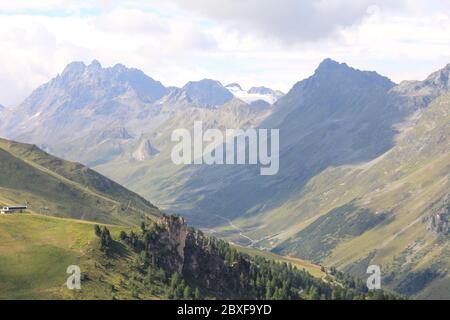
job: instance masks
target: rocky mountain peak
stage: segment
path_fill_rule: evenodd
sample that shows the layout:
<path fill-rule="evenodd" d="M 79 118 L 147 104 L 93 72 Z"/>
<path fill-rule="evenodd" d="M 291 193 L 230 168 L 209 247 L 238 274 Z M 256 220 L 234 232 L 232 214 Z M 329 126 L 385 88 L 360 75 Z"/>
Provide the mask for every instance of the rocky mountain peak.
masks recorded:
<path fill-rule="evenodd" d="M 395 89 L 395 91 L 403 95 L 412 96 L 418 99 L 424 100 L 423 105 L 428 105 L 429 102 L 440 95 L 445 93 L 450 90 L 450 85 L 449 81 L 450 75 L 450 63 L 443 68 L 431 74 L 423 81 L 404 81 L 399 84 Z"/>
<path fill-rule="evenodd" d="M 74 75 L 83 73 L 85 71 L 86 67 L 85 63 L 80 61 L 75 61 L 70 63 L 65 67 L 65 68 L 62 73 L 62 76 Z"/>
<path fill-rule="evenodd" d="M 189 89 L 198 88 L 202 89 L 211 88 L 222 88 L 223 86 L 220 81 L 211 79 L 201 79 L 203 80 L 195 81 L 191 81 L 186 84 L 183 88 L 184 89 Z"/>
<path fill-rule="evenodd" d="M 242 91 L 243 90 L 241 86 L 237 83 L 231 83 L 227 85 L 226 84 L 225 88 L 230 89 L 234 89 Z"/>
<path fill-rule="evenodd" d="M 345 63 L 340 63 L 334 60 L 328 58 L 323 61 L 319 65 L 315 72 L 314 77 L 318 78 L 333 79 L 339 80 L 345 78 L 354 81 L 366 81 L 375 82 L 383 86 L 388 87 L 392 87 L 395 85 L 390 79 L 386 77 L 381 75 L 374 71 L 365 71 L 353 68 L 349 66 Z"/>
<path fill-rule="evenodd" d="M 98 60 L 94 60 L 87 66 L 82 62 L 72 62 L 66 67 L 60 77 L 56 77 L 50 83 L 52 87 L 57 89 L 70 95 L 75 95 L 79 98 L 85 98 L 94 96 L 98 98 L 105 97 L 111 98 L 116 96 L 120 96 L 130 90 L 134 91 L 135 95 L 144 102 L 151 102 L 159 99 L 167 93 L 168 89 L 163 86 L 159 81 L 156 81 L 138 69 L 128 68 L 124 65 L 118 64 L 113 67 L 108 68 L 104 68 Z"/>
<path fill-rule="evenodd" d="M 316 72 L 323 71 L 327 71 L 334 70 L 341 67 L 344 68 L 349 68 L 347 64 L 345 63 L 340 63 L 336 61 L 329 58 L 326 58 L 321 62 L 316 70 Z"/>
<path fill-rule="evenodd" d="M 450 64 L 448 64 L 442 69 L 438 71 L 433 73 L 425 80 L 424 85 L 433 87 L 440 90 L 449 90 L 450 88 L 449 84 L 450 70 Z"/>
<path fill-rule="evenodd" d="M 227 89 L 218 81 L 209 79 L 204 79 L 199 81 L 192 81 L 188 83 L 181 89 L 186 93 L 187 97 L 191 103 L 206 107 L 214 108 L 220 106 L 233 99 L 233 94 Z"/>
<path fill-rule="evenodd" d="M 119 140 L 128 140 L 133 138 L 133 136 L 123 127 L 113 127 L 102 131 L 98 136 L 98 141 L 103 141 L 108 139 Z"/>
<path fill-rule="evenodd" d="M 259 86 L 261 87 L 253 87 L 248 90 L 248 93 L 253 94 L 273 94 L 274 92 L 275 91 L 271 89 L 263 86 Z"/>
<path fill-rule="evenodd" d="M 388 90 L 396 85 L 390 79 L 379 74 L 373 71 L 363 71 L 350 67 L 345 63 L 340 63 L 330 59 L 326 59 L 320 63 L 313 76 L 299 82 L 291 89 L 291 93 L 295 93 L 299 90 L 307 89 L 310 92 L 317 92 L 325 90 L 339 91 L 338 93 L 343 90 L 348 91 L 352 88 L 360 87 L 359 88 L 377 87 Z"/>
<path fill-rule="evenodd" d="M 98 71 L 102 69 L 102 65 L 101 64 L 98 60 L 94 59 L 88 67 L 90 70 L 94 70 Z"/>

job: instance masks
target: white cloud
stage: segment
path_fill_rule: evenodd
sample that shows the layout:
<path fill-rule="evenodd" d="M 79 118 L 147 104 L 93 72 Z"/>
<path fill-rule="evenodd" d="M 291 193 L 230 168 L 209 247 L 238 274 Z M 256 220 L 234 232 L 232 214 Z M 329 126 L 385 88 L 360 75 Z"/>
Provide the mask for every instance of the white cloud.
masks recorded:
<path fill-rule="evenodd" d="M 0 104 L 11 105 L 19 103 L 35 88 L 63 70 L 66 64 L 74 60 L 89 62 L 95 58 L 107 66 L 119 63 L 138 68 L 167 85 L 181 85 L 190 80 L 197 80 L 205 77 L 217 79 L 224 83 L 239 82 L 245 87 L 263 85 L 286 91 L 297 81 L 310 75 L 323 58 L 330 57 L 363 69 L 375 70 L 396 80 L 420 78 L 450 62 L 450 2 L 442 0 L 419 1 L 407 0 L 392 1 L 382 0 L 362 0 L 357 2 L 346 0 L 320 0 L 310 1 L 288 0 L 249 0 L 245 1 L 229 0 L 171 0 L 172 4 L 143 1 L 75 1 L 56 0 L 7 2 L 0 0 Z"/>
<path fill-rule="evenodd" d="M 278 39 L 286 43 L 294 43 L 308 41 L 316 41 L 335 34 L 336 30 L 358 24 L 366 17 L 370 15 L 370 9 L 375 5 L 391 9 L 399 7 L 401 1 L 379 0 L 309 0 L 305 1 L 299 0 L 243 0 L 170 0 L 184 9 L 194 11 L 212 19 L 227 22 L 229 28 L 233 28 L 242 32 L 249 32 Z"/>
<path fill-rule="evenodd" d="M 106 65 L 121 63 L 144 70 L 151 76 L 170 84 L 182 85 L 181 81 L 188 81 L 187 75 L 194 77 L 205 72 L 198 72 L 201 68 L 190 65 L 206 51 L 216 48 L 215 39 L 193 23 L 172 17 L 162 17 L 152 13 L 130 8 L 118 7 L 103 12 L 99 15 L 89 15 L 49 16 L 45 14 L 16 14 L 0 15 L 0 48 L 0 85 L 9 90 L 0 90 L 0 100 L 3 105 L 14 105 L 20 103 L 32 90 L 62 71 L 66 64 L 74 60 L 89 62 L 93 59 L 98 59 Z"/>

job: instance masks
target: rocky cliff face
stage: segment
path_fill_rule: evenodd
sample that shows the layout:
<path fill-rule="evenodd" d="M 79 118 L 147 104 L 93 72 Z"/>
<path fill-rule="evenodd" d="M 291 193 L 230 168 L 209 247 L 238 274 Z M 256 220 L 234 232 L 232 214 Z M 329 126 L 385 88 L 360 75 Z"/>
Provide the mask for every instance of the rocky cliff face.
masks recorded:
<path fill-rule="evenodd" d="M 172 269 L 176 270 L 177 272 L 182 273 L 184 265 L 185 259 L 185 252 L 186 240 L 188 233 L 188 228 L 186 222 L 183 217 L 163 217 L 160 222 L 160 224 L 164 231 L 161 235 L 161 242 L 166 244 L 168 250 L 173 253 L 171 261 Z"/>
<path fill-rule="evenodd" d="M 202 286 L 221 295 L 225 295 L 233 289 L 239 287 L 239 278 L 241 274 L 248 274 L 250 266 L 249 261 L 239 258 L 229 266 L 220 254 L 220 250 L 217 241 L 212 238 L 205 238 L 201 232 L 196 231 L 188 233 L 186 240 L 183 271 L 184 276 L 196 282 L 200 282 Z"/>
<path fill-rule="evenodd" d="M 230 264 L 223 257 L 223 250 L 224 242 L 216 239 L 207 237 L 200 231 L 189 228 L 183 217 L 165 216 L 159 220 L 158 224 L 162 231 L 159 234 L 159 243 L 165 246 L 165 251 L 170 254 L 165 255 L 164 260 L 164 266 L 173 272 L 178 272 L 188 279 L 195 282 L 202 287 L 215 292 L 218 294 L 226 296 L 235 288 L 239 287 L 239 279 L 241 274 L 248 274 L 250 266 L 249 262 L 241 257 L 237 257 L 237 260 Z"/>
<path fill-rule="evenodd" d="M 159 150 L 155 147 L 153 146 L 149 140 L 143 139 L 139 144 L 137 148 L 132 154 L 132 156 L 135 160 L 140 161 L 144 161 L 149 159 L 155 156 L 159 153 Z"/>
<path fill-rule="evenodd" d="M 425 219 L 426 224 L 427 226 L 427 230 L 438 234 L 445 235 L 450 234 L 450 194 L 443 199 L 437 203 L 431 211 L 432 211 L 431 215 Z"/>

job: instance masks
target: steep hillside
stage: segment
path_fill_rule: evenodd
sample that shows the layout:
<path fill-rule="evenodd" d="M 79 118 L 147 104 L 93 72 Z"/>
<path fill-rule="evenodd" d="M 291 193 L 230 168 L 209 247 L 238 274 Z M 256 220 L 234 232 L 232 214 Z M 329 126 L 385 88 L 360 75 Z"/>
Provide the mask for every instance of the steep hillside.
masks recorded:
<path fill-rule="evenodd" d="M 79 164 L 62 160 L 47 154 L 35 146 L 0 139 L 0 202 L 6 205 L 23 204 L 27 203 L 32 212 L 42 212 L 50 215 L 97 221 L 107 223 L 136 224 L 159 215 L 159 210 L 146 200 L 109 179 Z"/>
<path fill-rule="evenodd" d="M 449 242 L 450 194 L 450 95 L 444 95 L 434 101 L 420 116 L 415 125 L 400 136 L 395 147 L 381 157 L 366 164 L 343 167 L 325 172 L 312 180 L 310 184 L 311 189 L 327 191 L 326 198 L 313 191 L 316 198 L 317 212 L 326 213 L 278 247 L 277 251 L 292 254 L 342 268 L 359 274 L 370 264 L 382 265 L 389 276 L 386 282 L 391 287 L 404 294 L 430 298 L 448 298 L 450 266 Z"/>
<path fill-rule="evenodd" d="M 368 265 L 377 264 L 381 266 L 385 275 L 385 285 L 402 293 L 422 298 L 449 298 L 449 265 L 448 210 L 450 183 L 450 128 L 448 82 L 449 70 L 448 66 L 421 82 L 405 82 L 389 91 L 384 105 L 379 105 L 368 114 L 367 123 L 371 134 L 361 135 L 356 129 L 349 131 L 350 136 L 340 134 L 340 128 L 335 121 L 334 131 L 325 128 L 323 120 L 318 126 L 317 133 L 321 138 L 313 141 L 315 145 L 309 144 L 315 133 L 312 126 L 307 136 L 292 145 L 293 154 L 287 147 L 281 155 L 282 168 L 292 166 L 291 177 L 298 177 L 291 189 L 302 186 L 281 204 L 252 216 L 248 214 L 238 218 L 222 229 L 221 235 L 260 247 L 272 248 L 279 253 L 292 255 L 341 268 L 359 275 L 364 274 Z M 283 118 L 276 113 L 268 120 L 282 121 L 280 128 L 295 128 L 285 139 L 302 137 L 304 121 L 313 111 L 307 108 L 308 114 L 300 112 L 297 118 L 293 110 Z M 309 178 L 303 187 L 304 175 L 314 171 L 314 164 L 305 168 L 308 158 L 316 155 L 317 166 L 327 160 L 333 162 Z M 354 123 L 356 128 L 366 130 L 360 119 Z M 269 184 L 275 191 L 286 179 L 274 185 Z M 336 151 L 341 151 L 329 159 L 325 156 Z M 354 148 L 337 149 L 350 143 Z M 354 146 L 364 152 L 355 154 Z M 329 100 L 328 105 L 333 106 L 335 102 Z M 288 190 L 279 195 L 285 196 Z"/>
<path fill-rule="evenodd" d="M 182 218 L 165 217 L 140 229 L 134 229 L 105 225 L 97 227 L 92 223 L 37 215 L 22 214 L 0 216 L 0 299 L 174 299 L 239 298 L 255 299 L 263 297 L 269 299 L 351 299 L 398 298 L 385 292 L 367 292 L 361 282 L 339 274 L 326 275 L 327 282 L 310 275 L 303 265 L 297 262 L 297 267 L 279 263 L 277 256 L 271 255 L 270 259 L 241 254 L 222 241 L 206 237 L 199 232 L 187 227 Z M 72 264 L 81 268 L 81 290 L 69 290 L 65 284 L 69 276 L 66 271 Z M 305 264 L 309 268 L 318 268 Z"/>

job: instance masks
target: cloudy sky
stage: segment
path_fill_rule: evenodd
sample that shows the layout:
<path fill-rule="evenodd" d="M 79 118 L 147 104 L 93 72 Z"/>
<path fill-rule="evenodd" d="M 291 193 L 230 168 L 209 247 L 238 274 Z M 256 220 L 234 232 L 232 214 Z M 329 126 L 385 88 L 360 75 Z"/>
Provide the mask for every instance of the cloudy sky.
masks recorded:
<path fill-rule="evenodd" d="M 207 78 L 217 79 L 223 83 L 238 82 L 244 87 L 263 85 L 286 91 L 296 82 L 310 75 L 323 58 L 330 57 L 361 69 L 374 70 L 398 82 L 405 79 L 421 79 L 450 62 L 450 1 L 446 0 L 193 0 L 138 1 L 91 0 L 81 1 L 53 0 L 0 0 L 0 104 L 11 106 L 18 104 L 35 88 L 61 72 L 67 63 L 75 60 L 88 62 L 97 58 L 105 67 L 120 63 L 141 69 L 149 75 L 167 85 L 182 86 L 186 81 Z"/>

